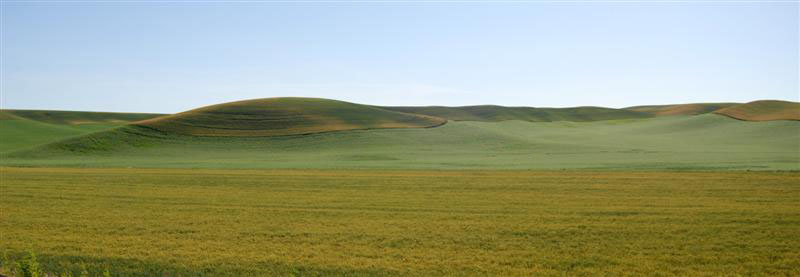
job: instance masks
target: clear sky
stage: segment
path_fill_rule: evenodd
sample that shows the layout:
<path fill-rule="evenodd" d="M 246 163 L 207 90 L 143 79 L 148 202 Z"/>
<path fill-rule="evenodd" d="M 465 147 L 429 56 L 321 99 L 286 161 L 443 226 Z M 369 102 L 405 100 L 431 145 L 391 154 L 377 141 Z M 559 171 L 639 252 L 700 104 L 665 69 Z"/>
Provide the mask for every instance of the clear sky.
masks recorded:
<path fill-rule="evenodd" d="M 206 105 L 245 99 L 285 96 L 312 96 L 379 105 L 463 105 L 488 104 L 547 107 L 584 106 L 624 107 L 633 105 L 702 102 L 745 102 L 760 99 L 798 100 L 798 2 L 636 2 L 485 2 L 441 1 L 430 3 L 387 1 L 367 3 L 279 2 L 160 2 L 114 1 L 55 2 L 3 1 L 2 6 L 2 108 L 11 108 L 173 113 Z"/>

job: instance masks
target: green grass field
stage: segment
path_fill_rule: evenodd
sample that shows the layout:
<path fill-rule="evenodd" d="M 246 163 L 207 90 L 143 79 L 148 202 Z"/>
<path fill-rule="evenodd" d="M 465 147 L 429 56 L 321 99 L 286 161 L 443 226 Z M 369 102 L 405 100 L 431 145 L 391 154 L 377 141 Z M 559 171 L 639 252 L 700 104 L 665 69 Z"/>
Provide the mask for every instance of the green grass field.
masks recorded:
<path fill-rule="evenodd" d="M 495 276 L 634 275 L 729 276 L 744 275 L 795 276 L 800 274 L 800 155 L 800 120 L 772 120 L 791 113 L 795 103 L 699 104 L 634 107 L 629 109 L 583 108 L 550 109 L 485 106 L 408 108 L 377 107 L 322 99 L 284 98 L 242 101 L 211 106 L 173 115 L 0 110 L 0 275 L 10 275 L 33 263 L 44 273 L 98 276 L 107 271 L 114 276 L 303 276 L 486 275 Z M 718 113 L 718 108 L 746 114 L 752 121 Z M 29 253 L 35 253 L 39 264 L 30 262 Z"/>
<path fill-rule="evenodd" d="M 579 168 L 627 170 L 631 169 L 710 170 L 800 170 L 800 121 L 747 122 L 712 114 L 696 116 L 673 116 L 642 119 L 588 122 L 537 122 L 514 121 L 492 122 L 451 122 L 435 128 L 395 129 L 339 132 L 287 137 L 199 137 L 170 134 L 137 127 L 127 127 L 49 145 L 29 151 L 18 152 L 5 156 L 0 163 L 12 166 L 122 167 L 259 168 L 392 168 L 467 169 L 471 168 L 544 169 Z"/>
<path fill-rule="evenodd" d="M 5 120 L 0 120 L 0 130 L 2 130 L 2 137 L 0 137 L 0 153 L 16 151 L 33 147 L 39 145 L 55 142 L 64 139 L 94 132 L 119 126 L 120 125 L 94 124 L 71 126 L 58 125 L 24 119 L 7 119 Z"/>
<path fill-rule="evenodd" d="M 21 110 L 0 110 L 0 153 L 17 151 L 40 145 L 59 141 L 68 138 L 88 134 L 121 126 L 131 122 L 155 117 L 159 114 L 117 113 L 83 112 L 61 111 Z"/>
<path fill-rule="evenodd" d="M 28 249 L 36 252 L 43 269 L 48 272 L 79 271 L 82 263 L 95 275 L 106 269 L 117 275 L 423 275 L 800 275 L 800 185 L 798 173 L 740 172 L 626 172 L 562 171 L 246 170 L 1 168 L 3 200 L 0 204 L 1 249 L 8 252 L 9 260 L 19 260 Z"/>

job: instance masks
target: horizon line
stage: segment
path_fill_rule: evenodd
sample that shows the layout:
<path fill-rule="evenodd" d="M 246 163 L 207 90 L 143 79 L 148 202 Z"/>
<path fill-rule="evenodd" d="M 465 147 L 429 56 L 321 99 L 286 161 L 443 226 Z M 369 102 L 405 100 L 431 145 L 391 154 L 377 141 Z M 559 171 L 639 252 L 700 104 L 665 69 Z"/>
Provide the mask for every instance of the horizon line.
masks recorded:
<path fill-rule="evenodd" d="M 329 98 L 313 97 L 286 96 L 276 97 L 252 98 L 204 105 L 186 110 L 171 113 L 138 111 L 119 111 L 97 110 L 58 109 L 36 108 L 11 108 L 0 106 L 0 111 L 9 110 L 47 111 L 80 112 L 103 113 L 117 113 L 156 114 L 175 114 L 199 108 L 221 104 L 244 101 L 275 98 L 311 98 L 338 101 L 377 107 L 437 107 L 456 108 L 482 106 L 494 106 L 512 108 L 528 108 L 551 109 L 562 109 L 592 107 L 622 110 L 638 107 L 655 106 L 692 105 L 693 104 L 746 104 L 761 101 L 778 101 L 796 103 L 800 103 L 800 101 L 785 100 L 781 99 L 760 99 L 744 102 L 696 102 L 678 103 L 656 104 L 640 104 L 617 108 L 613 107 L 589 105 L 571 106 L 562 106 L 558 107 L 550 106 L 510 106 L 494 104 L 481 104 L 453 106 L 443 105 L 401 105 L 397 106 L 385 105 L 378 105 L 355 102 L 348 101 Z"/>

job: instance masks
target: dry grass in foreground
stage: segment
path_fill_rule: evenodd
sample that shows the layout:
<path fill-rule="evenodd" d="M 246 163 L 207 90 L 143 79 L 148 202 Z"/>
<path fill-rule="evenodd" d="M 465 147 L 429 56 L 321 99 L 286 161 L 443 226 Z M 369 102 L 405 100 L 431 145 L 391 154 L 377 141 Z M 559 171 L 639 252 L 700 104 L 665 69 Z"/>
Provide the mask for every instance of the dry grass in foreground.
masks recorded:
<path fill-rule="evenodd" d="M 0 203 L 0 252 L 8 252 L 3 267 L 33 251 L 45 272 L 87 272 L 98 276 L 108 269 L 112 275 L 204 275 L 487 275 L 640 274 L 691 275 L 800 275 L 800 173 L 739 172 L 667 172 L 505 171 L 291 170 L 98 169 L 0 168 L 2 199 Z"/>

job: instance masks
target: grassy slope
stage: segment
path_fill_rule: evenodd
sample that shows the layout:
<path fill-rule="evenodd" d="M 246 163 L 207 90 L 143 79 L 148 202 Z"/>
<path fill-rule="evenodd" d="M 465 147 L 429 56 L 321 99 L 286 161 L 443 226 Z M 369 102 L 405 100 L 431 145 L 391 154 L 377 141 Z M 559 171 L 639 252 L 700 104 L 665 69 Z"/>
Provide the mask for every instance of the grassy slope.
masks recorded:
<path fill-rule="evenodd" d="M 739 120 L 758 121 L 783 120 L 800 120 L 800 103 L 794 102 L 771 100 L 762 100 L 733 106 L 716 111 L 715 113 L 731 117 Z"/>
<path fill-rule="evenodd" d="M 2 164 L 40 166 L 97 166 L 243 168 L 566 168 L 667 169 L 800 169 L 800 121 L 745 122 L 711 114 L 696 116 L 677 116 L 630 120 L 587 122 L 557 122 L 537 123 L 521 121 L 487 122 L 452 122 L 436 128 L 418 129 L 393 129 L 339 132 L 299 136 L 262 138 L 196 137 L 161 133 L 148 129 L 132 126 L 52 144 L 32 151 L 18 152 L 2 160 Z"/>
<path fill-rule="evenodd" d="M 574 121 L 578 122 L 608 120 L 642 118 L 650 117 L 649 114 L 629 110 L 595 107 L 555 108 L 511 107 L 485 105 L 480 106 L 448 107 L 435 106 L 423 107 L 381 107 L 384 108 L 404 112 L 422 114 L 444 118 L 449 120 L 462 121 L 494 121 L 517 120 L 537 122 L 568 121 Z"/>
<path fill-rule="evenodd" d="M 169 116 L 136 123 L 136 124 L 163 132 L 199 136 L 277 136 L 364 129 L 431 127 L 443 124 L 446 120 L 428 116 L 391 111 L 369 106 L 333 100 L 310 98 L 270 98 L 227 103 L 205 107 Z"/>
<path fill-rule="evenodd" d="M 16 151 L 72 137 L 112 128 L 125 124 L 131 121 L 140 120 L 160 116 L 156 114 L 115 113 L 80 112 L 64 111 L 16 110 L 0 110 L 0 153 Z"/>
<path fill-rule="evenodd" d="M 637 106 L 625 108 L 625 110 L 628 110 L 646 113 L 656 116 L 685 115 L 696 115 L 710 113 L 720 109 L 736 105 L 739 103 L 693 103 L 691 104 L 661 105 Z"/>
<path fill-rule="evenodd" d="M 81 263 L 95 276 L 107 268 L 115 276 L 444 276 L 797 276 L 800 272 L 800 237 L 797 230 L 800 223 L 800 174 L 763 172 L 693 172 L 479 171 L 271 170 L 105 169 L 2 168 L 0 219 L 0 251 L 7 250 L 15 262 L 23 251 L 35 250 L 45 270 L 59 274 L 70 268 L 77 277 Z"/>
<path fill-rule="evenodd" d="M 103 112 L 60 111 L 40 110 L 2 110 L 2 112 L 19 117 L 41 122 L 64 125 L 99 124 L 112 124 L 117 125 L 163 116 L 163 114 L 141 113 L 125 113 Z"/>

